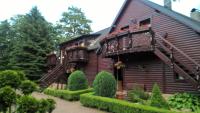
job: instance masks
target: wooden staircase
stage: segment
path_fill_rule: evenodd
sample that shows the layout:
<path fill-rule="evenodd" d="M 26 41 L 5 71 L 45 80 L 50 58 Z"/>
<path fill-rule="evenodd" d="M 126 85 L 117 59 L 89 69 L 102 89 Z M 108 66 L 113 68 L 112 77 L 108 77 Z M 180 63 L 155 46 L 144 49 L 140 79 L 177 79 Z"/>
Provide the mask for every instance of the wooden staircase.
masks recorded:
<path fill-rule="evenodd" d="M 54 82 L 61 76 L 64 74 L 65 74 L 65 72 L 63 64 L 58 64 L 52 71 L 46 74 L 39 80 L 40 86 L 42 88 L 46 88 Z"/>
<path fill-rule="evenodd" d="M 200 88 L 200 64 L 197 63 L 197 62 L 182 51 L 163 37 L 160 35 L 156 33 L 152 32 L 154 43 L 154 53 L 164 62 L 168 65 L 177 73 L 184 78 L 184 80 L 189 82 L 193 86 L 199 90 Z M 181 59 L 180 61 L 180 57 L 181 55 Z"/>

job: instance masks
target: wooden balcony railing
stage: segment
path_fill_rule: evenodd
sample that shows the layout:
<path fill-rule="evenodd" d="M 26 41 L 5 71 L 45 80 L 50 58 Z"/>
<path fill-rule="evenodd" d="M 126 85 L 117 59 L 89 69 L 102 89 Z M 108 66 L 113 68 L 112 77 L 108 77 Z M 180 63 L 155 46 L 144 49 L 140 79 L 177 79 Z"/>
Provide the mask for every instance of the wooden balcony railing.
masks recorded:
<path fill-rule="evenodd" d="M 151 33 L 151 28 L 149 27 L 145 27 L 147 28 L 136 29 L 121 31 L 120 31 L 117 33 L 111 34 L 107 36 L 103 42 L 105 48 L 104 49 L 104 55 L 108 57 L 109 56 L 117 55 L 122 54 L 128 53 L 139 52 L 153 51 L 153 37 Z"/>
<path fill-rule="evenodd" d="M 66 53 L 66 62 L 70 63 L 75 62 L 87 62 L 88 60 L 87 47 L 77 46 L 69 48 L 66 50 L 67 55 Z"/>
<path fill-rule="evenodd" d="M 57 59 L 56 54 L 48 54 L 47 57 L 47 66 L 55 66 L 57 62 Z"/>

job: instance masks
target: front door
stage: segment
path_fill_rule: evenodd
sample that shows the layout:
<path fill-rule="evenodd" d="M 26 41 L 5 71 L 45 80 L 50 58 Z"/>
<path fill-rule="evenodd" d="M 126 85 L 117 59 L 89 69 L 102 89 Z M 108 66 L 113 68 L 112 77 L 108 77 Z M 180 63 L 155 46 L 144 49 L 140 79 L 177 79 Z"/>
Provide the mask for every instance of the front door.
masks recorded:
<path fill-rule="evenodd" d="M 118 68 L 114 68 L 114 75 L 117 82 L 117 91 L 122 91 L 123 89 L 123 68 L 117 69 Z"/>

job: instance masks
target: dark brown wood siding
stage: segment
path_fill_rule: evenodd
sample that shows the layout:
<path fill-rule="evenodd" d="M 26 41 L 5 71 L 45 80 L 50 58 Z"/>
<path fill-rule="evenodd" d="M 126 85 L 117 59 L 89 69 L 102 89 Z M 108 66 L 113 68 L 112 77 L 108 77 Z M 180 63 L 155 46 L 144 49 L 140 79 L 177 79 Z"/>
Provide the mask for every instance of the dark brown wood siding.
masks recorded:
<path fill-rule="evenodd" d="M 94 80 L 97 73 L 104 70 L 105 71 L 107 71 L 112 73 L 112 69 L 113 67 L 112 68 L 113 64 L 112 66 L 113 63 L 111 59 L 109 58 L 103 58 L 102 55 L 97 56 L 97 55 L 94 49 L 93 51 L 89 51 L 88 54 L 88 59 L 89 59 L 87 63 L 83 68 L 83 70 L 85 73 L 90 85 L 92 85 L 92 83 Z"/>
<path fill-rule="evenodd" d="M 151 91 L 153 84 L 156 83 L 160 86 L 161 90 L 163 90 L 163 75 L 162 66 L 162 62 L 157 59 L 153 58 L 142 58 L 144 59 L 137 58 L 137 61 L 136 59 L 132 60 L 131 59 L 126 62 L 126 67 L 124 71 L 124 82 L 126 87 L 129 84 L 134 84 L 132 83 L 140 84 L 144 84 L 145 88 L 147 91 Z"/>
<path fill-rule="evenodd" d="M 109 71 L 107 72 L 113 73 L 113 62 L 111 58 L 104 58 L 102 55 L 102 54 L 98 56 L 98 70 L 99 72 L 104 70 L 105 71 Z"/>
<path fill-rule="evenodd" d="M 200 61 L 200 35 L 190 28 L 182 23 L 176 20 L 171 17 L 165 15 L 160 12 L 157 12 L 152 8 L 144 4 L 142 1 L 138 0 L 131 0 L 127 7 L 125 9 L 122 15 L 117 20 L 115 30 L 114 28 L 112 32 L 114 32 L 127 25 L 130 25 L 130 20 L 135 19 L 138 25 L 141 20 L 148 18 L 151 18 L 151 26 L 154 31 L 159 34 L 168 33 L 168 35 L 167 40 L 168 40 L 178 48 L 199 63 Z M 174 80 L 173 72 L 169 66 L 165 65 L 162 61 L 157 58 L 154 60 L 150 60 L 148 61 L 144 59 L 143 61 L 132 62 L 128 62 L 127 65 L 129 66 L 125 69 L 124 76 L 124 82 L 127 83 L 131 83 L 135 82 L 144 83 L 148 91 L 151 90 L 153 82 L 157 82 L 161 87 L 161 89 L 167 93 L 181 92 L 186 91 L 192 91 L 195 89 L 189 84 L 191 83 L 181 83 Z M 175 53 L 175 55 L 187 64 L 194 65 L 181 55 L 176 53 Z M 146 65 L 148 72 L 142 71 L 138 68 L 138 64 L 142 64 Z M 162 80 L 166 80 L 164 84 Z M 165 78 L 162 77 L 164 76 Z"/>
<path fill-rule="evenodd" d="M 153 84 L 156 83 L 159 85 L 161 90 L 165 93 L 185 92 L 187 92 L 195 91 L 195 89 L 188 83 L 183 81 L 181 82 L 176 82 L 174 78 L 174 74 L 172 69 L 161 61 L 159 58 L 155 57 L 150 57 L 152 58 L 146 58 L 134 60 L 127 60 L 129 61 L 125 63 L 126 67 L 124 70 L 124 87 L 131 87 L 127 85 L 129 85 L 134 83 L 139 84 L 144 84 L 145 88 L 147 91 L 151 91 L 152 89 Z"/>
<path fill-rule="evenodd" d="M 88 57 L 89 59 L 87 63 L 84 68 L 84 71 L 88 80 L 90 85 L 91 85 L 97 73 L 97 56 L 95 52 L 96 51 L 92 51 L 88 52 Z"/>

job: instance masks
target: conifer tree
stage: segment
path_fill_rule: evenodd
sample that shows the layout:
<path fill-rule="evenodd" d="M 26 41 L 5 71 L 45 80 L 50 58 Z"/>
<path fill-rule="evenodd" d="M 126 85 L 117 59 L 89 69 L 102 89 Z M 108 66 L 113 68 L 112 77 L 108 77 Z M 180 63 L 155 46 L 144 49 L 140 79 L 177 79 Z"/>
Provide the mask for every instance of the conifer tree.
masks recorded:
<path fill-rule="evenodd" d="M 14 49 L 11 53 L 10 63 L 9 65 L 14 69 L 19 69 L 24 71 L 29 79 L 35 79 L 33 80 L 39 79 L 42 74 L 45 73 L 46 65 L 45 67 L 46 60 L 46 56 L 49 52 L 53 50 L 54 45 L 53 40 L 53 28 L 50 23 L 47 22 L 36 7 L 33 7 L 29 13 L 15 20 L 15 35 L 17 39 L 15 43 Z"/>
<path fill-rule="evenodd" d="M 0 70 L 4 70 L 10 68 L 8 67 L 9 59 L 9 52 L 11 51 L 12 47 L 12 43 L 13 31 L 12 31 L 10 23 L 6 20 L 4 22 L 3 20 L 0 24 Z"/>
<path fill-rule="evenodd" d="M 60 34 L 58 36 L 60 39 L 64 37 L 67 37 L 61 40 L 66 40 L 66 38 L 68 39 L 76 37 L 81 35 L 88 34 L 92 31 L 90 26 L 91 20 L 87 19 L 83 11 L 79 8 L 72 6 L 70 7 L 69 7 L 67 12 L 63 12 L 62 17 L 56 27 L 56 31 Z"/>

